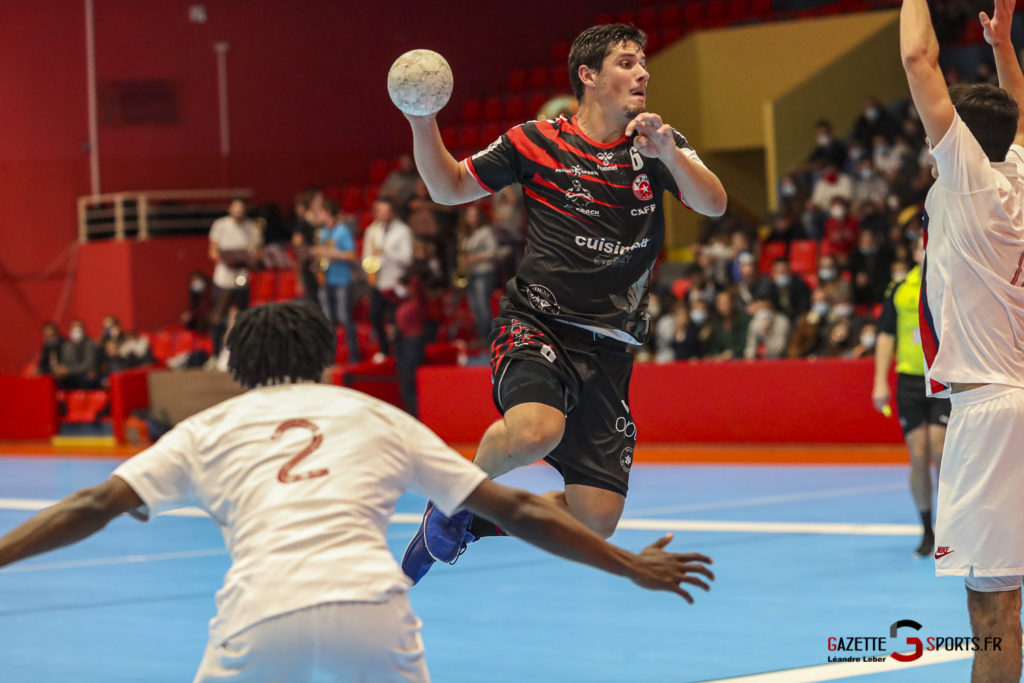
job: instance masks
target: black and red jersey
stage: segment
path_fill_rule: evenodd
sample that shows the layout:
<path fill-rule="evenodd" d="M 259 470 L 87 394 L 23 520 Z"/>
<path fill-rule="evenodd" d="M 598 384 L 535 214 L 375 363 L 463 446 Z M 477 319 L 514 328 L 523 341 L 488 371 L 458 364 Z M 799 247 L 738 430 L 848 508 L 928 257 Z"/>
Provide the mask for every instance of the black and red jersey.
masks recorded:
<path fill-rule="evenodd" d="M 469 170 L 485 190 L 493 193 L 508 185 L 521 182 L 524 189 L 528 231 L 525 255 L 515 277 L 508 284 L 509 305 L 519 310 L 607 331 L 622 340 L 643 342 L 650 324 L 645 310 L 651 272 L 664 241 L 663 192 L 668 191 L 682 199 L 674 179 L 661 160 L 641 156 L 627 137 L 607 144 L 588 139 L 573 119 L 561 117 L 553 120 L 527 122 L 508 131 L 486 149 L 465 160 Z M 675 143 L 699 163 L 699 159 L 684 137 L 676 131 Z"/>

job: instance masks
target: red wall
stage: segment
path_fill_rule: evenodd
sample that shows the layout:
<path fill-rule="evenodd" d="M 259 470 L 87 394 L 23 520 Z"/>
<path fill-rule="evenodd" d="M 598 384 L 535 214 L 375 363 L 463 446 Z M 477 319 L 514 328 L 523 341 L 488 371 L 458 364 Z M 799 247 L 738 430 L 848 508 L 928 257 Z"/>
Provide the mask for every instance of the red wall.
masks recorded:
<path fill-rule="evenodd" d="M 386 97 L 385 75 L 392 60 L 407 49 L 427 46 L 446 54 L 456 75 L 456 98 L 499 93 L 509 69 L 545 63 L 552 42 L 570 38 L 598 13 L 620 7 L 609 0 L 593 0 L 585 5 L 521 0 L 513 12 L 504 4 L 460 0 L 444 3 L 361 3 L 330 0 L 221 0 L 205 3 L 210 20 L 201 26 L 188 21 L 188 9 L 196 0 L 94 0 L 98 80 L 167 79 L 180 83 L 181 121 L 173 126 L 100 127 L 101 190 L 200 188 L 228 185 L 253 187 L 259 200 L 286 202 L 297 189 L 312 184 L 331 186 L 363 178 L 371 158 L 407 151 L 410 141 L 405 122 Z M 6 328 L 0 351 L 0 373 L 17 372 L 31 357 L 38 343 L 40 323 L 54 316 L 63 324 L 82 316 L 91 329 L 99 323 L 96 311 L 58 305 L 67 269 L 60 256 L 76 238 L 75 198 L 90 191 L 83 0 L 36 0 L 0 3 L 0 229 L 0 307 Z M 229 41 L 228 70 L 232 154 L 227 165 L 220 160 L 214 42 Z M 455 122 L 457 107 L 449 107 L 440 119 Z"/>
<path fill-rule="evenodd" d="M 884 418 L 873 409 L 870 398 L 873 375 L 873 360 L 768 361 L 715 363 L 636 364 L 629 393 L 631 410 L 641 443 L 898 443 L 902 438 L 897 420 Z M 419 370 L 419 401 L 422 420 L 445 440 L 454 443 L 475 443 L 498 414 L 490 398 L 491 388 L 488 368 L 426 367 Z"/>

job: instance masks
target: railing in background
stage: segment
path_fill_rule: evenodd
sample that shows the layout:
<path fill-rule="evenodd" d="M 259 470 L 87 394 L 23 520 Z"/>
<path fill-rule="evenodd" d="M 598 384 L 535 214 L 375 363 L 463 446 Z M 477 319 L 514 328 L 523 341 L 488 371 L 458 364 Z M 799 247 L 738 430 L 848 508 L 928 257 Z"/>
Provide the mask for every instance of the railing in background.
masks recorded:
<path fill-rule="evenodd" d="M 163 234 L 194 234 L 207 232 L 213 220 L 226 214 L 227 204 L 234 197 L 250 198 L 253 190 L 246 188 L 226 189 L 137 191 L 81 196 L 77 201 L 78 211 L 79 241 L 86 244 L 90 239 L 111 237 L 120 240 L 130 237 L 143 240 Z"/>

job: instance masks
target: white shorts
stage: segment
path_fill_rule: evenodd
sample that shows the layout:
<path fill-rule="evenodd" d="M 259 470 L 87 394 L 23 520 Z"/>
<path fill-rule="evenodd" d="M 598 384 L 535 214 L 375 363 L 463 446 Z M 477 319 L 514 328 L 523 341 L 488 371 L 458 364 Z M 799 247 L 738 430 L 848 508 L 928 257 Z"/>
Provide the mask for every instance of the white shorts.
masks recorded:
<path fill-rule="evenodd" d="M 233 636 L 221 645 L 209 643 L 193 683 L 285 683 L 320 680 L 367 683 L 402 682 L 428 683 L 430 679 L 426 665 L 420 631 L 422 623 L 412 611 L 407 597 L 403 592 L 382 603 L 328 603 L 292 612 L 262 621 Z"/>
<path fill-rule="evenodd" d="M 936 511 L 936 576 L 956 575 L 977 578 L 1024 575 L 1024 508 L 1019 495 L 1024 486 L 1024 389 L 1000 385 L 988 385 L 951 395 L 951 413 L 943 452 Z"/>

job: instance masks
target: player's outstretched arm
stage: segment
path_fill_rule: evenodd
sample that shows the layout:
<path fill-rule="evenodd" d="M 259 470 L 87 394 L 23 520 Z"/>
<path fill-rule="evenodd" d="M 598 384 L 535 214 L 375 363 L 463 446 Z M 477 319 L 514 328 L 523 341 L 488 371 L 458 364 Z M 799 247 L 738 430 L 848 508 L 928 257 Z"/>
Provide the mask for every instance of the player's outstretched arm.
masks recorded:
<path fill-rule="evenodd" d="M 436 115 L 418 116 L 405 114 L 411 125 L 414 141 L 414 156 L 417 168 L 427 187 L 431 197 L 437 203 L 449 205 L 463 204 L 485 196 L 488 194 L 473 177 L 464 163 L 456 161 L 445 147 L 436 122 Z"/>
<path fill-rule="evenodd" d="M 954 118 L 954 110 L 938 60 L 939 46 L 932 24 L 926 0 L 903 0 L 900 17 L 900 42 L 901 56 L 912 98 L 932 147 L 938 144 L 948 130 Z"/>
<path fill-rule="evenodd" d="M 17 561 L 80 541 L 102 529 L 111 519 L 125 512 L 138 508 L 143 502 L 129 485 L 118 477 L 112 477 L 102 484 L 73 493 L 54 505 L 42 511 L 0 538 L 0 567 Z"/>
<path fill-rule="evenodd" d="M 1012 21 L 1015 7 L 1015 0 L 995 0 L 995 7 L 991 18 L 984 12 L 979 12 L 979 19 L 982 25 L 984 38 L 992 48 L 1000 87 L 1007 91 L 1017 103 L 1019 109 L 1024 110 L 1024 76 L 1011 40 Z M 1019 117 L 1017 131 L 1014 142 L 1018 144 L 1024 144 L 1024 117 Z"/>
<path fill-rule="evenodd" d="M 888 378 L 894 355 L 895 345 L 895 337 L 889 333 L 879 332 L 876 338 L 875 355 L 875 368 L 872 398 L 875 409 L 882 413 L 889 404 L 891 392 Z"/>
<path fill-rule="evenodd" d="M 651 590 L 662 590 L 677 593 L 692 604 L 693 598 L 680 584 L 687 584 L 709 590 L 709 586 L 702 577 L 712 581 L 714 577 L 706 565 L 712 562 L 711 558 L 697 553 L 678 554 L 663 551 L 673 536 L 667 534 L 637 555 L 607 542 L 552 502 L 528 492 L 503 486 L 487 479 L 477 487 L 464 503 L 464 507 L 493 521 L 509 533 L 553 554 L 620 576 L 628 577 L 638 585 Z"/>
<path fill-rule="evenodd" d="M 725 212 L 727 201 L 727 194 L 719 178 L 711 171 L 702 165 L 691 160 L 681 149 L 676 146 L 672 127 L 664 123 L 659 115 L 644 111 L 627 124 L 625 132 L 627 136 L 635 134 L 634 145 L 641 154 L 648 157 L 659 158 L 673 176 L 683 198 L 690 207 L 701 214 L 709 216 L 720 216 Z"/>

